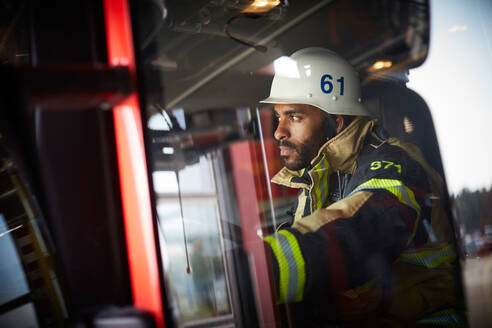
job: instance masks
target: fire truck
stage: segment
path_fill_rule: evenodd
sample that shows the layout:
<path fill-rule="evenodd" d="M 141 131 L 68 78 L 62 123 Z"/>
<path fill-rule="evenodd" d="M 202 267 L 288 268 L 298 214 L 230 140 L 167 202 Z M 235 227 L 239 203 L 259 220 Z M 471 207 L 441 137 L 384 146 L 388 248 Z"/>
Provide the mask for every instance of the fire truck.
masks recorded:
<path fill-rule="evenodd" d="M 492 263 L 488 252 L 471 246 L 485 240 L 492 221 L 490 153 L 490 81 L 492 74 L 492 4 L 486 1 L 377 0 L 85 0 L 41 2 L 29 0 L 1 0 L 0 5 L 0 245 L 0 327 L 293 327 L 289 305 L 276 304 L 271 263 L 260 240 L 288 221 L 297 192 L 270 183 L 272 176 L 283 167 L 273 135 L 277 124 L 271 107 L 258 102 L 267 97 L 277 67 L 288 64 L 288 56 L 298 49 L 314 46 L 332 49 L 351 62 L 361 80 L 363 104 L 393 136 L 418 145 L 430 165 L 446 180 L 445 207 L 452 225 L 460 268 L 459 288 L 471 327 L 488 327 L 492 321 Z"/>

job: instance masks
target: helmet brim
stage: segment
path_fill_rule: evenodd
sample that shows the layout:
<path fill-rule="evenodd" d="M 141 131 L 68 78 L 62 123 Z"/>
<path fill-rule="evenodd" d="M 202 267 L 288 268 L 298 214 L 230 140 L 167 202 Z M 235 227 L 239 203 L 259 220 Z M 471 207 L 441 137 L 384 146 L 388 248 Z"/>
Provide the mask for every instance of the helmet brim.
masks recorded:
<path fill-rule="evenodd" d="M 335 115 L 342 115 L 365 116 L 372 116 L 366 108 L 362 104 L 358 103 L 354 104 L 349 107 L 342 107 L 338 106 L 333 108 L 322 106 L 314 102 L 305 101 L 301 102 L 297 99 L 282 98 L 274 97 L 268 97 L 268 98 L 261 100 L 260 103 L 273 104 L 301 104 L 310 105 L 318 108 L 330 114 Z"/>

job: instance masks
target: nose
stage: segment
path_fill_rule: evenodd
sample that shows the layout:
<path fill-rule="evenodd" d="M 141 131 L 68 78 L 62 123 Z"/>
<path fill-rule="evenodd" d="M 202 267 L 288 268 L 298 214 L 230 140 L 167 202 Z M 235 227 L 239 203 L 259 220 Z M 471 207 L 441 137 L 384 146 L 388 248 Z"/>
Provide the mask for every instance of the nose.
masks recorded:
<path fill-rule="evenodd" d="M 289 133 L 288 128 L 286 125 L 285 120 L 280 120 L 278 123 L 278 125 L 274 133 L 274 138 L 278 141 L 280 141 L 289 137 Z"/>

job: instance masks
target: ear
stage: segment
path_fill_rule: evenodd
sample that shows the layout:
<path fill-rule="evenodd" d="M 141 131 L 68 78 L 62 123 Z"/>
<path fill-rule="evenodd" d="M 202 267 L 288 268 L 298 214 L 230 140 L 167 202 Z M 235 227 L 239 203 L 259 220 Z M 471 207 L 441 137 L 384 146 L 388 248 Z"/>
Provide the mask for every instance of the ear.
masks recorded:
<path fill-rule="evenodd" d="M 345 120 L 343 116 L 341 115 L 336 115 L 336 125 L 337 123 L 336 132 L 337 134 L 341 132 L 344 129 L 345 125 Z"/>

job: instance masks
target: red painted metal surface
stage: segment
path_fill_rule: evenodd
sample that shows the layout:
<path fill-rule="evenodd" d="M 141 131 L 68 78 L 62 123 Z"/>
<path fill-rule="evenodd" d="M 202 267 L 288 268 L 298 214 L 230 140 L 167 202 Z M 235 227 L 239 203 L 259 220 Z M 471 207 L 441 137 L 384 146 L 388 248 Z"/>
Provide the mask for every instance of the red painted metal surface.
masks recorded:
<path fill-rule="evenodd" d="M 149 185 L 144 147 L 142 126 L 137 93 L 135 90 L 122 104 L 113 108 L 115 132 L 124 219 L 133 301 L 135 306 L 153 313 L 158 327 L 164 327 L 164 319 L 155 238 L 153 227 Z M 108 51 L 108 59 L 110 66 L 127 66 L 135 79 L 135 65 L 129 8 L 127 0 L 104 0 L 104 7 L 106 27 L 106 35 Z"/>
<path fill-rule="evenodd" d="M 261 236 L 264 232 L 262 226 L 263 219 L 259 205 L 263 200 L 267 199 L 263 161 L 261 157 L 261 147 L 258 143 L 247 141 L 248 142 L 237 143 L 230 146 L 230 154 L 232 170 L 238 197 L 238 204 L 242 229 L 242 236 L 245 250 L 250 260 L 251 269 L 253 277 L 253 284 L 255 289 L 256 303 L 259 315 L 259 319 L 261 327 L 276 327 L 278 314 L 274 303 L 273 294 L 274 296 L 273 287 L 269 278 L 270 274 L 269 265 Z"/>

